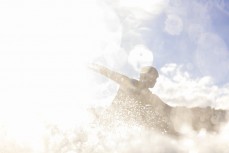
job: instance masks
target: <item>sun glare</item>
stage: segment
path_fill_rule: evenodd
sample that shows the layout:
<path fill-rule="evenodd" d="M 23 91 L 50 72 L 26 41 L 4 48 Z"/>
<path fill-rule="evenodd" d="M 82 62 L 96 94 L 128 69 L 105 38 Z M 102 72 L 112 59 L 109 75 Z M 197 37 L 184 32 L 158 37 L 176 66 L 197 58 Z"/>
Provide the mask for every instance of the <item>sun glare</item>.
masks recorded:
<path fill-rule="evenodd" d="M 44 123 L 55 124 L 65 130 L 75 126 L 80 126 L 90 121 L 91 117 L 86 110 L 89 104 L 93 103 L 92 98 L 93 90 L 90 90 L 93 77 L 87 67 L 90 62 L 102 56 L 106 52 L 105 48 L 109 48 L 109 45 L 114 45 L 115 42 L 118 47 L 121 37 L 121 31 L 118 19 L 109 7 L 103 4 L 99 4 L 93 0 L 77 1 L 67 2 L 62 4 L 58 1 L 51 3 L 46 3 L 42 1 L 38 3 L 26 1 L 23 6 L 24 10 L 18 14 L 23 14 L 17 21 L 18 28 L 24 32 L 10 33 L 11 37 L 18 37 L 17 41 L 11 41 L 10 51 L 7 46 L 4 48 L 10 52 L 4 52 L 0 58 L 2 63 L 7 63 L 8 67 L 0 67 L 3 74 L 1 77 L 2 89 L 6 89 L 0 103 L 1 108 L 0 127 L 6 127 L 5 134 L 19 143 L 28 145 L 37 150 L 42 148 L 42 141 L 44 133 Z M 110 15 L 109 22 L 114 22 L 117 27 L 111 28 L 104 14 L 105 9 Z M 6 33 L 11 29 L 6 29 Z M 17 15 L 17 9 L 14 10 Z M 10 22 L 11 25 L 16 23 Z M 8 23 L 8 20 L 4 22 Z"/>

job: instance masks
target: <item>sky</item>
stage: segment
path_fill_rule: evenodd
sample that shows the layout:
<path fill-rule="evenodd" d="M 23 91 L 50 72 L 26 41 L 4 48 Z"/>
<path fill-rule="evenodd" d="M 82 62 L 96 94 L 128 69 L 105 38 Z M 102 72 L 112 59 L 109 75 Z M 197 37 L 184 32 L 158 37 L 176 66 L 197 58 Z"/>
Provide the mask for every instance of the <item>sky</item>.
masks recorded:
<path fill-rule="evenodd" d="M 37 1 L 25 0 L 21 1 L 11 0 L 0 0 L 0 125 L 3 129 L 0 133 L 0 140 L 8 142 L 9 139 L 14 139 L 18 143 L 30 144 L 36 150 L 42 150 L 42 139 L 40 135 L 44 134 L 44 123 L 57 124 L 63 129 L 84 124 L 92 119 L 87 113 L 86 108 L 99 105 L 106 106 L 110 104 L 118 86 L 111 81 L 92 72 L 87 68 L 90 63 L 99 63 L 119 72 L 134 78 L 138 78 L 138 72 L 141 66 L 152 65 L 158 69 L 160 76 L 155 87 L 151 90 L 158 95 L 162 100 L 171 105 L 211 107 L 225 109 L 229 109 L 229 27 L 229 2 L 225 0 L 195 0 L 191 1 L 177 0 L 67 0 L 41 0 Z M 201 140 L 212 140 L 207 146 L 221 142 L 223 147 L 227 146 L 223 140 L 229 140 L 222 135 L 227 134 L 228 124 L 214 140 L 212 135 L 208 135 Z M 194 140 L 200 141 L 196 136 L 185 144 L 198 150 L 207 150 L 206 147 L 198 147 Z M 159 137 L 159 141 L 152 141 L 155 145 L 166 142 L 169 146 L 170 142 Z M 176 141 L 175 149 L 181 149 Z M 219 148 L 221 152 L 225 149 Z"/>
<path fill-rule="evenodd" d="M 141 66 L 148 65 L 153 65 L 159 70 L 160 76 L 156 85 L 152 92 L 156 93 L 166 102 L 175 105 L 200 106 L 203 107 L 209 106 L 219 108 L 228 108 L 228 84 L 229 66 L 228 33 L 228 1 L 210 1 L 198 0 L 190 2 L 181 0 L 173 1 L 166 0 L 160 1 L 130 1 L 120 1 L 116 2 L 112 1 L 107 2 L 113 9 L 114 13 L 118 16 L 122 29 L 122 34 L 121 41 L 118 45 L 119 50 L 112 54 L 119 54 L 119 59 L 115 56 L 111 59 L 101 55 L 104 58 L 96 60 L 115 70 L 134 78 L 138 78 L 139 70 Z M 115 92 L 112 83 L 107 80 L 104 84 L 109 87 L 111 93 Z"/>
<path fill-rule="evenodd" d="M 228 14 L 227 12 L 228 2 L 214 1 L 198 1 L 188 2 L 179 0 L 177 1 L 170 1 L 164 0 L 163 2 L 155 1 L 154 4 L 149 1 L 144 2 L 144 5 L 139 5 L 140 2 L 136 1 L 136 6 L 123 7 L 119 8 L 120 10 L 125 9 L 125 11 L 130 12 L 128 15 L 122 15 L 123 23 L 129 31 L 124 33 L 122 47 L 126 48 L 127 52 L 128 52 L 136 46 L 139 45 L 143 45 L 149 49 L 153 53 L 154 57 L 153 65 L 160 68 L 169 63 L 174 63 L 185 66 L 187 70 L 195 77 L 209 76 L 213 78 L 214 82 L 218 85 L 220 85 L 228 83 L 228 30 L 227 31 L 228 23 Z M 131 22 L 135 23 L 134 25 L 129 23 Z M 151 6 L 151 10 L 147 8 Z"/>

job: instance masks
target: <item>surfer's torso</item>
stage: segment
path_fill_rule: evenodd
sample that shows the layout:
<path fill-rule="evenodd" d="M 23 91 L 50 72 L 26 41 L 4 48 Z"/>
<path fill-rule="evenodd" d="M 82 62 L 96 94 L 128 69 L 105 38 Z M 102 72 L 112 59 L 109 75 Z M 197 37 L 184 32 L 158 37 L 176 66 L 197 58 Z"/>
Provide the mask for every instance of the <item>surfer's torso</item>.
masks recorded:
<path fill-rule="evenodd" d="M 130 81 L 131 85 L 125 86 L 120 85 L 119 89 L 115 98 L 113 101 L 112 106 L 113 111 L 116 117 L 123 119 L 127 122 L 133 122 L 139 124 L 145 125 L 156 129 L 159 129 L 165 132 L 169 131 L 171 125 L 169 120 L 170 106 L 169 106 L 162 101 L 159 97 L 154 94 L 147 88 L 141 88 L 140 83 L 138 80 L 131 79 Z"/>

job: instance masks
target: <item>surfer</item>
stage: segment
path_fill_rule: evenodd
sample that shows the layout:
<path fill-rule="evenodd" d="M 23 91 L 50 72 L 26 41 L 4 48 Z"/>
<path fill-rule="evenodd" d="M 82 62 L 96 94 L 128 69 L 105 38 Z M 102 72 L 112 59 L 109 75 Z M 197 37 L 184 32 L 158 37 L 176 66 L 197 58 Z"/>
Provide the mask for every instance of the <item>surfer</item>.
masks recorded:
<path fill-rule="evenodd" d="M 118 120 L 121 120 L 128 124 L 131 123 L 143 125 L 160 131 L 164 133 L 174 133 L 174 130 L 169 118 L 170 110 L 171 112 L 171 107 L 165 103 L 156 95 L 149 90 L 154 87 L 156 83 L 156 81 L 159 76 L 159 74 L 155 67 L 149 66 L 142 67 L 140 71 L 140 76 L 138 80 L 130 78 L 122 74 L 112 70 L 108 68 L 98 64 L 91 64 L 90 68 L 99 73 L 112 80 L 118 84 L 119 88 L 111 106 L 110 112 L 112 112 L 112 116 Z"/>

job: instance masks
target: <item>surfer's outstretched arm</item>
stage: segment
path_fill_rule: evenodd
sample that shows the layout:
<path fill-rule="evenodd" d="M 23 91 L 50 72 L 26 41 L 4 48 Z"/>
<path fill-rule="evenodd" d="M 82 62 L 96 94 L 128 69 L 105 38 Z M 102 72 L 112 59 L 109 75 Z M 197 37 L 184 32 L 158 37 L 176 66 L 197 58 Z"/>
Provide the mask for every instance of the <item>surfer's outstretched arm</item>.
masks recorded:
<path fill-rule="evenodd" d="M 99 73 L 112 80 L 121 85 L 122 84 L 128 84 L 130 82 L 130 78 L 129 78 L 126 76 L 115 71 L 111 70 L 108 68 L 98 64 L 92 64 L 88 67 L 91 69 Z"/>

